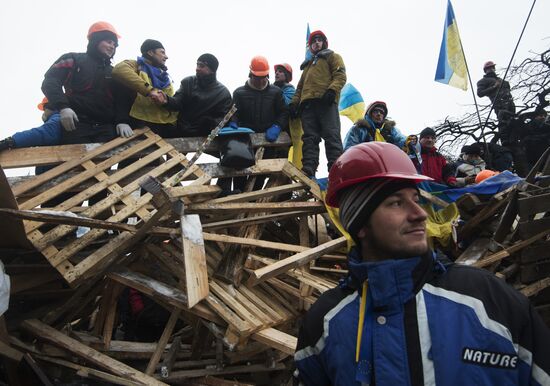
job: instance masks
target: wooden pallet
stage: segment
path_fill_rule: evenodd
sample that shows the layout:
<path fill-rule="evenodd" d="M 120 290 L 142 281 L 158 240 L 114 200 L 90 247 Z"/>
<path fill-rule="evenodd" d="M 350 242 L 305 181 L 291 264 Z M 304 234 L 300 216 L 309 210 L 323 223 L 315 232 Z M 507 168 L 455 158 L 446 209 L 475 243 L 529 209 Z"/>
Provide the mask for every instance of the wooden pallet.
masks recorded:
<path fill-rule="evenodd" d="M 36 210 L 50 200 L 62 197 L 62 201 L 50 209 L 57 211 L 76 211 L 82 217 L 96 218 L 107 211 L 111 211 L 106 221 L 117 222 L 124 222 L 131 217 L 137 217 L 140 230 L 144 230 L 156 211 L 147 207 L 153 196 L 148 193 L 139 195 L 139 183 L 145 176 L 142 167 L 154 165 L 153 169 L 148 168 L 147 174 L 163 180 L 163 186 L 175 185 L 177 172 L 188 165 L 185 155 L 178 152 L 160 137 L 147 129 L 135 130 L 135 135 L 130 138 L 117 138 L 92 150 L 78 159 L 68 161 L 32 179 L 13 187 L 13 192 L 16 199 L 47 181 L 67 173 L 77 173 L 49 190 L 38 194 L 19 203 L 20 209 Z M 63 239 L 75 234 L 76 226 L 61 225 L 45 228 L 42 222 L 23 220 L 27 236 L 31 242 L 61 274 L 70 285 L 77 285 L 84 279 L 105 269 L 124 250 L 129 248 L 144 232 L 121 232 L 99 248 L 95 247 L 87 254 L 86 249 L 108 231 L 104 229 L 92 229 L 79 238 L 70 240 L 68 244 L 63 244 Z M 210 177 L 193 165 L 185 173 L 184 180 L 191 180 L 190 185 L 201 185 L 210 183 Z M 99 192 L 107 192 L 107 197 L 81 211 L 83 203 Z M 112 173 L 107 173 L 115 165 L 125 160 L 132 163 Z M 94 184 L 80 191 L 74 192 L 79 184 L 91 180 Z M 138 159 L 132 157 L 147 149 L 149 154 Z M 96 162 L 106 152 L 113 154 L 109 158 Z M 122 179 L 129 176 L 133 177 L 124 186 L 121 182 Z"/>

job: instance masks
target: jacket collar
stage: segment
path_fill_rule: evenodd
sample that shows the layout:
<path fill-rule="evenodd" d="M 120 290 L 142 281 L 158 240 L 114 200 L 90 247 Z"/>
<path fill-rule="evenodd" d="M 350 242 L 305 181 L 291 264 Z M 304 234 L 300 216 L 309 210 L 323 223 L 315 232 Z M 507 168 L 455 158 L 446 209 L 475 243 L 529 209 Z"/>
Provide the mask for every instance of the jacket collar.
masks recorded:
<path fill-rule="evenodd" d="M 442 266 L 432 251 L 422 256 L 400 259 L 393 259 L 375 262 L 368 262 L 362 261 L 358 248 L 354 247 L 348 256 L 349 275 L 344 286 L 355 288 L 360 288 L 362 282 L 368 279 L 368 290 L 372 298 L 374 307 L 391 310 L 401 306 L 413 297 L 422 287 Z"/>

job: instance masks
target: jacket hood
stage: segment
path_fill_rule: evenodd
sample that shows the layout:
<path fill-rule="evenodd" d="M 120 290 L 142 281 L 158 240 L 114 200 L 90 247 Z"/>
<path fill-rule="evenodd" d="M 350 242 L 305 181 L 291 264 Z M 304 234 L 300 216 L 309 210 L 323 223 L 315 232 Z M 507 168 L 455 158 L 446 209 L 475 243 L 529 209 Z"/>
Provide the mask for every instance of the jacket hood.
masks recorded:
<path fill-rule="evenodd" d="M 365 118 L 357 120 L 355 123 L 356 126 L 361 128 L 370 129 L 371 129 L 377 126 L 375 124 L 370 117 L 366 115 Z M 381 128 L 383 125 L 383 128 L 389 130 L 395 127 L 396 123 L 395 121 L 385 119 L 382 123 Z"/>

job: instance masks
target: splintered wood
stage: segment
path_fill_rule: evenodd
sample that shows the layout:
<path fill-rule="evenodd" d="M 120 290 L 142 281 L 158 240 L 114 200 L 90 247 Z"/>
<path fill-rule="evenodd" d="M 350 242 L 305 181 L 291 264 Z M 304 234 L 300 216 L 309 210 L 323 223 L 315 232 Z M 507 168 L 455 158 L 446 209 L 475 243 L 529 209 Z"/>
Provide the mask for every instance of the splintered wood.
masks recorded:
<path fill-rule="evenodd" d="M 79 376 L 119 384 L 243 384 L 252 385 L 288 383 L 297 339 L 297 318 L 312 305 L 320 294 L 334 286 L 345 271 L 320 275 L 306 269 L 314 260 L 345 261 L 345 239 L 338 234 L 327 235 L 326 212 L 319 187 L 286 159 L 261 159 L 264 146 L 287 147 L 290 140 L 284 132 L 274 144 L 257 135 L 252 136 L 254 148 L 259 148 L 256 165 L 244 170 L 222 168 L 216 164 L 190 164 L 185 154 L 201 147 L 202 142 L 196 138 L 165 140 L 145 128 L 130 138 L 118 138 L 105 144 L 71 145 L 37 148 L 34 160 L 30 148 L 0 153 L 0 162 L 9 168 L 36 165 L 53 165 L 37 176 L 0 178 L 3 205 L 0 218 L 15 224 L 11 230 L 17 253 L 2 258 L 12 276 L 12 295 L 24 300 L 37 296 L 45 300 L 41 307 L 21 310 L 9 326 L 14 335 L 23 330 L 41 343 L 33 347 L 14 336 L 4 352 L 29 352 L 46 371 L 54 367 Z M 212 179 L 243 176 L 249 179 L 246 191 L 224 196 Z M 256 176 L 268 176 L 264 189 L 252 191 Z M 259 373 L 273 372 L 267 383 Z M 215 141 L 206 149 L 216 151 Z"/>

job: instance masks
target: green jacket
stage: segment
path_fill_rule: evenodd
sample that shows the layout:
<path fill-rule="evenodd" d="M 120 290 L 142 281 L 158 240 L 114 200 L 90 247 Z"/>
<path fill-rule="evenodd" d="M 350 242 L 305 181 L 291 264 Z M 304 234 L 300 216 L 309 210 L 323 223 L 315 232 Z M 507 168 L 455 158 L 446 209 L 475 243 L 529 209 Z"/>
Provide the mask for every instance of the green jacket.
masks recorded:
<path fill-rule="evenodd" d="M 346 72 L 344 62 L 340 55 L 328 49 L 324 49 L 318 53 L 309 60 L 304 62 L 300 67 L 303 71 L 294 96 L 292 100 L 293 104 L 298 105 L 303 102 L 310 99 L 320 99 L 329 88 L 336 92 L 336 103 L 338 103 L 341 90 L 346 82 Z"/>

